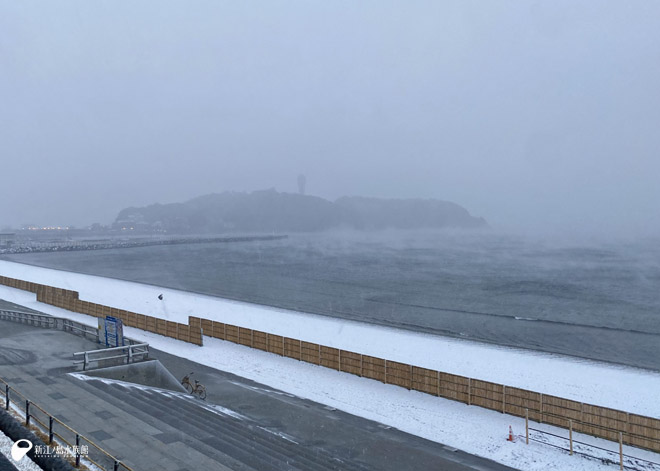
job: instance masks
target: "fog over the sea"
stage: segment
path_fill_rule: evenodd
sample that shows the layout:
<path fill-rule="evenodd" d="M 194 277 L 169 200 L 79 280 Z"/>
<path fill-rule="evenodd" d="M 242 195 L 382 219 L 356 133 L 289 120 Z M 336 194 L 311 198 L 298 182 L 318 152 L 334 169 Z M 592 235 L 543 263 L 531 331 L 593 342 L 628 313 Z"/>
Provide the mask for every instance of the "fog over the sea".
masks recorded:
<path fill-rule="evenodd" d="M 228 190 L 245 191 L 274 187 L 281 191 L 297 192 L 297 175 L 307 175 L 307 193 L 333 199 L 343 195 L 438 198 L 455 202 L 504 230 L 627 234 L 660 234 L 660 1 L 628 1 L 344 1 L 24 1 L 0 0 L 0 226 L 109 223 L 123 207 L 180 201 L 203 194 Z"/>

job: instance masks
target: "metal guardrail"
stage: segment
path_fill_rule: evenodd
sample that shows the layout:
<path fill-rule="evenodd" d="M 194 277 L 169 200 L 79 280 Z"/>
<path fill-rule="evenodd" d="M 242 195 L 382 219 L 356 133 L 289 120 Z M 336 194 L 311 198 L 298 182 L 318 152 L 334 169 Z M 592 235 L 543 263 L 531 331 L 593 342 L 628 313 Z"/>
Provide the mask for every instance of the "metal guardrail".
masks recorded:
<path fill-rule="evenodd" d="M 614 464 L 618 462 L 620 470 L 628 469 L 636 471 L 645 471 L 656 470 L 660 471 L 660 463 L 637 457 L 623 453 L 623 432 L 617 431 L 619 439 L 618 444 L 619 448 L 618 452 L 592 444 L 573 439 L 573 427 L 574 423 L 586 425 L 591 425 L 578 421 L 568 420 L 569 424 L 569 432 L 568 437 L 563 436 L 535 428 L 529 427 L 529 421 L 528 410 L 526 410 L 525 419 L 525 435 L 518 435 L 519 438 L 525 439 L 527 445 L 531 441 L 557 448 L 567 452 L 571 455 L 577 454 L 588 458 L 600 460 L 605 463 Z M 552 437 L 565 441 L 565 446 L 550 443 L 547 437 Z M 595 453 L 590 453 L 587 451 L 595 451 L 604 452 L 606 456 L 599 456 Z M 530 431 L 536 432 L 539 436 L 538 438 L 530 437 Z M 607 428 L 605 429 L 615 432 L 615 430 Z M 598 438 L 601 440 L 611 441 L 603 438 Z M 579 445 L 574 448 L 574 444 Z M 580 450 L 574 449 L 579 447 Z"/>
<path fill-rule="evenodd" d="M 0 383 L 4 385 L 4 390 L 0 398 L 6 411 L 13 411 L 15 415 L 22 416 L 26 428 L 31 428 L 38 431 L 42 434 L 42 440 L 49 446 L 54 446 L 58 444 L 66 444 L 73 452 L 71 459 L 75 461 L 75 467 L 79 468 L 81 464 L 90 464 L 104 471 L 134 471 L 130 467 L 66 424 L 46 411 L 7 383 L 4 379 L 0 378 Z M 87 454 L 81 452 L 82 446 L 87 448 Z"/>
<path fill-rule="evenodd" d="M 98 341 L 98 328 L 68 319 L 50 316 L 49 315 L 9 310 L 0 310 L 0 320 L 7 320 L 37 327 L 55 329 L 69 332 L 86 337 L 91 337 Z"/>
<path fill-rule="evenodd" d="M 72 333 L 81 336 L 99 341 L 99 333 L 97 327 L 92 326 L 68 319 L 41 314 L 10 310 L 0 310 L 0 320 L 7 320 L 37 327 L 54 329 Z M 142 343 L 124 336 L 124 340 L 129 346 L 141 344 Z"/>
<path fill-rule="evenodd" d="M 138 344 L 81 352 L 77 352 L 73 354 L 74 357 L 83 356 L 82 360 L 73 361 L 74 364 L 83 364 L 83 371 L 85 371 L 90 363 L 96 363 L 107 360 L 118 359 L 125 359 L 127 364 L 134 362 L 137 357 L 144 361 L 148 356 L 149 352 L 149 346 L 147 343 Z M 118 353 L 120 354 L 113 355 L 113 354 Z"/>
<path fill-rule="evenodd" d="M 33 313 L 29 313 L 11 310 L 0 310 L 0 319 L 18 322 L 38 327 L 47 328 L 57 328 L 57 322 L 58 318 L 46 315 Z"/>
<path fill-rule="evenodd" d="M 622 453 L 622 443 L 619 442 L 621 449 L 617 451 L 573 439 L 572 437 L 565 437 L 535 428 L 530 427 L 529 430 L 537 433 L 540 438 L 535 438 L 531 436 L 516 435 L 517 437 L 563 450 L 571 455 L 579 455 L 591 459 L 602 461 L 604 463 L 618 465 L 620 470 L 646 471 L 655 470 L 660 470 L 660 463 Z M 564 441 L 564 446 L 552 443 L 544 437 L 552 437 Z"/>
<path fill-rule="evenodd" d="M 0 320 L 6 320 L 31 325 L 37 327 L 54 329 L 68 332 L 88 338 L 89 336 L 99 342 L 99 332 L 98 328 L 65 318 L 54 317 L 49 315 L 10 310 L 0 310 Z M 135 340 L 124 337 L 128 345 L 124 346 L 81 352 L 73 353 L 74 357 L 83 355 L 83 360 L 74 361 L 74 364 L 83 364 L 83 370 L 86 370 L 90 362 L 97 362 L 105 360 L 126 358 L 126 364 L 134 362 L 136 358 L 145 359 L 148 357 L 149 349 L 147 343 L 139 343 Z M 122 352 L 118 355 L 108 355 L 116 352 Z"/>
<path fill-rule="evenodd" d="M 80 446 L 88 446 L 89 454 L 82 460 L 89 462 L 104 471 L 133 471 L 132 469 L 107 452 L 92 441 L 47 412 L 0 378 L 0 382 L 4 385 L 4 393 L 0 397 L 6 410 L 11 410 L 24 416 L 25 425 L 35 427 L 48 436 L 47 445 L 55 444 L 55 438 L 73 449 L 80 450 Z M 92 339 L 98 342 L 98 328 L 68 319 L 41 314 L 10 310 L 0 310 L 0 320 L 17 322 L 36 327 L 60 330 Z M 148 353 L 148 344 L 140 343 L 135 340 L 123 337 L 130 345 L 113 349 L 100 349 L 92 352 L 106 352 L 110 350 L 129 349 L 131 360 L 136 356 L 141 356 L 145 358 Z M 73 458 L 78 466 L 82 456 L 78 452 Z"/>
<path fill-rule="evenodd" d="M 544 423 L 560 428 L 568 429 L 570 436 L 576 426 L 581 426 L 586 428 L 597 429 L 601 431 L 603 435 L 596 435 L 582 431 L 578 428 L 577 433 L 582 433 L 586 435 L 590 435 L 603 440 L 610 441 L 615 441 L 614 439 L 603 436 L 606 432 L 618 437 L 626 446 L 636 447 L 636 445 L 627 442 L 626 439 L 634 438 L 640 440 L 644 440 L 655 444 L 655 449 L 648 449 L 656 453 L 656 450 L 660 444 L 660 439 L 646 436 L 629 431 L 623 431 L 620 429 L 595 424 L 575 419 L 569 419 L 565 416 L 543 410 Z M 567 426 L 558 425 L 556 422 L 547 421 L 548 418 L 554 418 L 554 419 L 567 422 Z M 527 413 L 534 412 L 540 415 L 540 410 L 527 410 L 525 419 L 528 421 Z M 650 462 L 651 463 L 660 467 L 660 463 Z"/>

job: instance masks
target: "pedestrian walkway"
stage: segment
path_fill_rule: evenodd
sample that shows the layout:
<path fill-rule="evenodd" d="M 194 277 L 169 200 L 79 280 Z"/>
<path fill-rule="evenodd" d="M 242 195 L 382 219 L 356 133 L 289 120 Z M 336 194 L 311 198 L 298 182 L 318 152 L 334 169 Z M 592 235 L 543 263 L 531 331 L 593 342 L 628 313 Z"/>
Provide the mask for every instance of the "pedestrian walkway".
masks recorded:
<path fill-rule="evenodd" d="M 0 320 L 0 376 L 36 403 L 136 470 L 308 470 L 368 470 L 441 469 L 449 471 L 484 470 L 504 471 L 512 469 L 485 459 L 479 458 L 289 394 L 155 350 L 150 352 L 178 378 L 194 370 L 196 377 L 205 384 L 209 393 L 207 401 L 203 402 L 181 393 L 74 374 L 71 353 L 98 348 L 94 342 L 65 332 L 42 329 Z"/>

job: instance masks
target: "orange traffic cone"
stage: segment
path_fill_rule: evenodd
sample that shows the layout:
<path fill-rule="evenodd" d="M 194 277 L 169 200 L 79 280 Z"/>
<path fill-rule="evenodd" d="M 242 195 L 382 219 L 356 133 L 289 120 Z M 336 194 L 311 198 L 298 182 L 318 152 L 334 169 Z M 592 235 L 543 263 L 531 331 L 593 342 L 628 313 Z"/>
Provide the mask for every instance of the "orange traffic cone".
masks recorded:
<path fill-rule="evenodd" d="M 509 430 L 509 434 L 507 440 L 507 441 L 514 442 L 514 438 L 512 428 L 510 425 Z"/>

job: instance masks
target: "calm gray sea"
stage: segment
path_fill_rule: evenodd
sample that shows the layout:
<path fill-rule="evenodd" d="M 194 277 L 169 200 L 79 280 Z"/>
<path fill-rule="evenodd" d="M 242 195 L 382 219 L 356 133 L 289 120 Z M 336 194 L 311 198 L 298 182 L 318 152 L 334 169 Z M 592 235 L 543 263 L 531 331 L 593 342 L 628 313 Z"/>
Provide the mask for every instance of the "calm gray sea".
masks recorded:
<path fill-rule="evenodd" d="M 372 234 L 340 233 L 317 235 L 295 235 L 280 241 L 163 246 L 93 251 L 17 255 L 4 257 L 15 261 L 159 285 L 279 307 L 421 331 L 607 361 L 660 370 L 660 245 L 657 240 L 614 242 L 562 242 L 485 233 L 384 233 Z"/>

